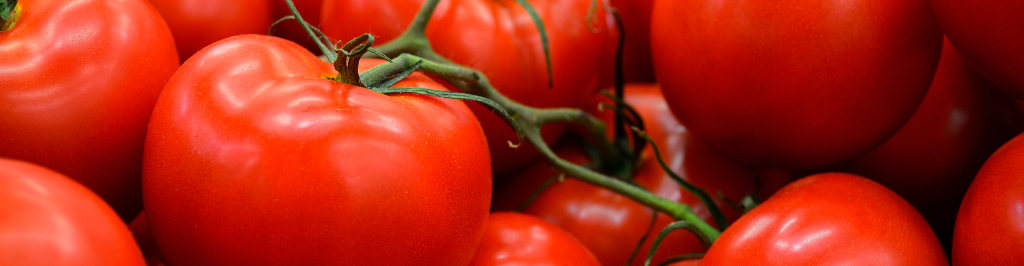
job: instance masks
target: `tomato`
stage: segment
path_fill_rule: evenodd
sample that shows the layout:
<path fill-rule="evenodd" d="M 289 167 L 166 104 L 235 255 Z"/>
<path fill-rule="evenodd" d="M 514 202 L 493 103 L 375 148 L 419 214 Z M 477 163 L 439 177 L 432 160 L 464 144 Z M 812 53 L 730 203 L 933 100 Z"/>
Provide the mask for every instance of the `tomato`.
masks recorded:
<path fill-rule="evenodd" d="M 270 1 L 234 0 L 149 0 L 165 19 L 174 36 L 181 62 L 183 62 L 199 50 L 214 42 L 231 36 L 248 33 L 255 34 L 267 34 L 270 24 L 277 18 L 271 19 L 272 9 Z"/>
<path fill-rule="evenodd" d="M 467 106 L 460 101 L 417 95 L 401 94 L 389 96 L 323 78 L 337 75 L 331 66 L 293 42 L 263 35 L 244 35 L 229 38 L 210 45 L 188 60 L 169 81 L 153 112 L 145 149 L 143 188 L 146 213 L 152 232 L 168 265 L 331 264 L 395 264 L 426 261 L 442 264 L 467 264 L 481 238 L 488 213 L 492 186 L 489 154 L 482 129 Z M 414 74 L 394 86 L 445 89 L 424 75 Z M 383 62 L 363 59 L 363 69 Z"/>
<path fill-rule="evenodd" d="M 624 77 L 626 82 L 654 82 L 655 79 L 650 47 L 650 34 L 651 16 L 654 0 L 611 0 L 612 6 L 616 8 L 621 16 L 625 30 L 624 61 Z"/>
<path fill-rule="evenodd" d="M 533 5 L 544 23 L 549 38 L 554 87 L 548 87 L 549 78 L 539 34 L 528 13 L 514 0 L 487 1 L 471 0 L 440 1 L 425 32 L 435 50 L 441 55 L 453 61 L 482 71 L 499 91 L 514 100 L 534 107 L 583 107 L 588 99 L 580 95 L 591 95 L 599 89 L 602 77 L 610 77 L 613 70 L 612 60 L 617 39 L 614 21 L 603 9 L 598 9 L 594 21 L 586 19 L 592 0 L 568 0 L 534 1 Z M 322 21 L 323 31 L 333 39 L 348 40 L 367 32 L 377 37 L 377 43 L 382 44 L 397 37 L 411 21 L 424 0 L 325 0 L 323 6 Z M 471 107 L 481 122 L 487 135 L 496 173 L 502 173 L 516 169 L 537 159 L 539 154 L 529 145 L 522 145 L 517 148 L 509 147 L 508 141 L 516 141 L 516 135 L 507 124 L 483 105 L 472 103 Z M 545 133 L 545 138 L 552 142 L 562 133 L 562 128 L 552 124 Z"/>
<path fill-rule="evenodd" d="M 488 219 L 483 238 L 470 265 L 592 265 L 596 266 L 601 265 L 590 251 L 571 235 L 554 225 L 545 221 L 532 216 L 509 212 L 492 213 Z"/>
<path fill-rule="evenodd" d="M 0 219 L 0 265 L 144 265 L 144 260 L 128 229 L 114 211 L 99 197 L 87 188 L 60 174 L 40 166 L 20 161 L 0 159 L 0 210 L 4 210 Z"/>
<path fill-rule="evenodd" d="M 787 185 L 766 201 L 746 214 L 725 230 L 708 251 L 700 265 L 946 265 L 947 261 L 938 240 L 924 219 L 905 201 L 895 193 L 868 179 L 854 175 L 838 173 L 826 173 L 807 177 Z"/>
<path fill-rule="evenodd" d="M 143 212 L 138 215 L 128 226 L 146 261 L 146 265 L 153 266 L 161 266 L 165 265 L 157 247 L 147 221 L 145 213 Z"/>
<path fill-rule="evenodd" d="M 926 1 L 920 0 L 788 1 L 686 1 L 662 0 L 655 3 L 651 31 L 655 70 L 670 106 L 681 122 L 718 152 L 747 164 L 801 170 L 832 165 L 869 151 L 894 133 L 908 120 L 922 100 L 935 72 L 942 42 L 940 33 Z"/>
<path fill-rule="evenodd" d="M 1003 93 L 970 69 L 959 53 L 946 42 L 935 78 L 922 104 L 908 123 L 901 128 L 899 132 L 873 151 L 839 168 L 847 170 L 875 180 L 898 193 L 922 213 L 944 243 L 949 243 L 952 237 L 953 225 L 960 202 L 972 180 L 986 158 L 1002 144 L 1020 131 L 1020 116 L 1014 108 L 1013 102 Z"/>
<path fill-rule="evenodd" d="M 319 49 L 307 33 L 297 22 L 291 21 L 287 21 L 281 23 L 275 31 L 275 35 L 279 35 L 284 38 L 294 41 L 302 45 L 307 49 L 315 53 L 319 53 Z M 320 19 L 322 0 L 292 0 L 303 19 L 315 26 L 319 27 L 318 23 Z M 269 0 L 273 3 L 274 13 L 272 19 L 276 20 L 293 14 L 287 6 L 285 0 Z"/>
<path fill-rule="evenodd" d="M 1024 135 L 1019 135 L 1002 146 L 983 165 L 964 197 L 957 216 L 953 240 L 953 264 L 958 265 L 1014 265 L 1024 261 L 1024 203 L 1024 181 L 1021 177 L 1024 173 Z"/>
<path fill-rule="evenodd" d="M 603 265 L 624 265 L 641 237 L 645 234 L 652 217 L 650 209 L 614 192 L 573 179 L 566 179 L 547 188 L 523 211 L 547 220 L 565 229 L 574 235 L 599 257 Z M 663 154 L 665 160 L 673 170 L 684 178 L 715 195 L 720 191 L 728 198 L 736 202 L 754 190 L 757 173 L 753 169 L 734 163 L 716 155 L 691 135 L 672 115 L 657 86 L 632 84 L 626 87 L 626 101 L 637 109 L 646 124 L 646 129 Z M 652 151 L 648 148 L 643 154 L 640 164 L 633 177 L 634 181 L 659 196 L 689 204 L 699 216 L 710 222 L 711 215 L 699 200 L 676 183 L 666 174 L 657 162 Z M 521 203 L 547 179 L 556 175 L 546 163 L 540 163 L 525 170 L 498 187 L 495 206 L 500 209 L 512 208 Z M 663 243 L 653 261 L 657 263 L 671 256 L 687 253 L 701 252 L 706 248 L 690 233 L 682 230 L 670 234 Z M 657 233 L 671 222 L 672 218 L 660 213 L 654 227 L 633 265 L 641 265 Z M 579 149 L 561 148 L 557 150 L 562 157 L 578 162 L 587 161 L 586 155 Z M 719 202 L 719 206 L 730 220 L 739 217 L 738 211 L 723 202 Z"/>
<path fill-rule="evenodd" d="M 979 72 L 983 76 L 1020 98 L 1024 98 L 1024 53 L 1021 49 L 1024 45 L 1024 2 L 1015 0 L 992 0 L 974 1 L 952 0 L 931 0 L 938 21 L 949 40 Z"/>
<path fill-rule="evenodd" d="M 132 219 L 141 209 L 141 166 L 143 143 L 149 116 L 161 88 L 178 66 L 171 34 L 157 12 L 142 0 L 28 0 L 19 2 L 22 11 L 12 29 L 0 33 L 0 156 L 32 162 L 57 171 L 88 187 L 108 202 L 123 219 Z"/>

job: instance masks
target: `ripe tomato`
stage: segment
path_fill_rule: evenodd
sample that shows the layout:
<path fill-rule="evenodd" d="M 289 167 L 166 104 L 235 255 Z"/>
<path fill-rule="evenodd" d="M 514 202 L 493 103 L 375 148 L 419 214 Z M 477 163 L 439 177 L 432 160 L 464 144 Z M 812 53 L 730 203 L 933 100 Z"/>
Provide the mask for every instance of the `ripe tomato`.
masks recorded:
<path fill-rule="evenodd" d="M 0 158 L 0 208 L 3 212 L 0 219 L 0 265 L 145 265 L 143 258 L 128 229 L 114 211 L 99 197 L 87 188 L 60 174 L 33 164 Z"/>
<path fill-rule="evenodd" d="M 791 169 L 807 169 L 835 164 L 868 151 L 896 132 L 909 118 L 922 100 L 933 76 L 941 48 L 941 35 L 925 0 L 783 1 L 720 1 L 702 0 L 690 1 L 662 0 L 656 2 L 652 20 L 652 51 L 657 75 L 673 112 L 693 132 L 717 151 L 745 163 Z"/>
<path fill-rule="evenodd" d="M 905 201 L 895 193 L 872 181 L 855 175 L 836 173 L 827 173 L 810 176 L 787 185 L 762 204 L 743 216 L 729 227 L 710 248 L 702 260 L 700 265 L 943 265 L 948 263 L 937 239 L 923 218 Z"/>
<path fill-rule="evenodd" d="M 199 50 L 214 42 L 231 36 L 248 33 L 257 34 L 267 34 L 270 24 L 277 18 L 271 19 L 272 13 L 271 2 L 262 0 L 257 1 L 247 0 L 149 0 L 165 19 L 174 36 L 181 62 L 183 62 Z"/>
<path fill-rule="evenodd" d="M 957 215 L 953 241 L 953 265 L 1012 265 L 1021 263 L 1024 259 L 1024 208 L 1024 181 L 1021 177 L 1024 172 L 1024 135 L 1019 135 L 1004 145 L 987 160 L 968 190 Z"/>
<path fill-rule="evenodd" d="M 1019 115 L 1012 102 L 1007 96 L 971 70 L 956 49 L 946 41 L 937 73 L 929 91 L 921 105 L 909 122 L 901 128 L 899 132 L 873 151 L 839 168 L 876 180 L 901 195 L 923 215 L 944 243 L 950 243 L 958 206 L 971 181 L 986 158 L 1002 144 L 1021 131 Z"/>
<path fill-rule="evenodd" d="M 470 0 L 452 0 L 440 2 L 426 31 L 434 49 L 441 55 L 453 61 L 482 71 L 496 88 L 510 98 L 530 106 L 545 107 L 582 107 L 588 99 L 580 95 L 590 95 L 601 87 L 601 77 L 610 77 L 617 34 L 613 19 L 602 9 L 597 10 L 596 21 L 587 20 L 587 14 L 592 0 L 564 0 L 534 1 L 533 5 L 545 24 L 550 43 L 554 87 L 549 88 L 547 69 L 538 31 L 526 10 L 513 0 L 488 1 Z M 334 39 L 347 40 L 368 32 L 376 36 L 377 42 L 382 44 L 397 37 L 411 21 L 424 0 L 325 0 L 323 6 L 322 21 L 323 31 Z M 513 149 L 506 142 L 516 139 L 516 135 L 507 124 L 483 105 L 472 103 L 471 107 L 481 122 L 487 135 L 496 173 L 501 173 L 521 167 L 537 159 L 538 154 L 529 144 Z M 561 134 L 561 127 L 551 125 L 545 135 L 546 140 L 553 141 Z"/>
<path fill-rule="evenodd" d="M 413 262 L 436 262 L 440 264 L 466 264 L 482 236 L 491 196 L 491 168 L 484 134 L 470 110 L 461 101 L 406 94 L 391 96 L 325 79 L 336 74 L 331 66 L 296 44 L 279 38 L 262 35 L 242 35 L 216 42 L 191 57 L 168 82 L 153 113 L 145 148 L 143 188 L 147 219 L 165 261 L 171 265 L 333 264 L 395 264 Z M 414 74 L 394 86 L 445 89 L 424 75 Z M 383 61 L 363 60 L 364 69 Z"/>
<path fill-rule="evenodd" d="M 173 40 L 169 31 L 157 12 L 142 0 L 30 0 L 18 2 L 22 10 L 12 29 L 0 33 L 0 156 L 33 162 L 62 173 L 81 183 L 102 197 L 126 220 L 135 217 L 141 209 L 141 165 L 143 144 L 148 119 L 160 90 L 178 66 Z"/>
<path fill-rule="evenodd" d="M 532 216 L 517 213 L 505 212 L 491 213 L 487 223 L 483 238 L 470 265 L 583 265 L 601 265 L 591 252 L 570 234 L 550 223 Z"/>
<path fill-rule="evenodd" d="M 612 6 L 616 8 L 621 16 L 625 30 L 624 61 L 624 77 L 627 82 L 654 82 L 655 79 L 650 47 L 650 36 L 651 14 L 653 10 L 654 0 L 611 0 Z"/>
<path fill-rule="evenodd" d="M 1020 98 L 1024 98 L 1024 53 L 1021 49 L 1024 45 L 1024 1 L 1014 0 L 985 0 L 979 1 L 949 0 L 931 0 L 935 14 L 943 30 L 951 42 L 964 56 L 979 73 L 999 86 L 1013 93 Z"/>
<path fill-rule="evenodd" d="M 545 219 L 569 231 L 595 253 L 604 265 L 624 265 L 640 238 L 645 234 L 652 216 L 650 209 L 614 192 L 573 179 L 567 179 L 546 188 L 524 212 Z M 737 202 L 743 197 L 754 190 L 756 173 L 753 169 L 739 165 L 716 155 L 686 131 L 672 115 L 657 86 L 632 84 L 626 87 L 626 101 L 636 108 L 645 121 L 648 133 L 661 150 L 663 157 L 672 169 L 682 177 L 716 195 L 720 191 L 728 198 Z M 691 206 L 698 215 L 710 222 L 712 218 L 702 203 L 670 178 L 661 168 L 650 149 L 646 149 L 634 177 L 634 181 L 659 196 L 685 203 Z M 498 187 L 495 206 L 500 209 L 512 208 L 521 203 L 547 179 L 557 174 L 545 163 L 540 163 L 525 170 Z M 704 251 L 705 247 L 690 232 L 678 231 L 670 234 L 654 257 L 654 262 L 659 262 L 671 256 Z M 642 265 L 656 234 L 673 220 L 667 216 L 659 213 L 651 236 L 646 241 L 638 259 L 634 259 L 634 265 Z M 582 162 L 587 160 L 583 152 L 570 147 L 558 149 L 560 155 L 573 161 Z M 719 202 L 719 206 L 730 220 L 737 219 L 739 212 L 723 202 Z"/>

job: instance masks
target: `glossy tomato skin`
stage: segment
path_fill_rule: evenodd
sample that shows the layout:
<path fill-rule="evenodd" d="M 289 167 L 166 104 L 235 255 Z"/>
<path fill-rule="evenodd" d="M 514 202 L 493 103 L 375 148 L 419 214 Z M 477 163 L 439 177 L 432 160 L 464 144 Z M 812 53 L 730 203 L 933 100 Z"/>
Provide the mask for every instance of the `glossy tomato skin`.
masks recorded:
<path fill-rule="evenodd" d="M 654 0 L 611 0 L 612 6 L 616 8 L 622 18 L 623 26 L 625 30 L 624 61 L 624 77 L 626 82 L 654 82 L 655 78 L 650 47 L 650 36 L 651 14 L 653 10 Z"/>
<path fill-rule="evenodd" d="M 58 173 L 31 163 L 0 158 L 0 210 L 4 210 L 0 219 L 0 265 L 145 265 L 143 258 L 128 229 L 117 215 L 102 199 L 85 187 Z"/>
<path fill-rule="evenodd" d="M 952 45 L 945 41 L 942 57 L 934 80 L 923 102 L 911 119 L 899 132 L 873 151 L 843 165 L 841 169 L 873 179 L 898 193 L 916 208 L 929 222 L 944 244 L 951 244 L 953 229 L 958 207 L 971 181 L 986 159 L 1002 144 L 1021 131 L 1021 118 L 1010 97 L 974 72 Z"/>
<path fill-rule="evenodd" d="M 573 179 L 567 178 L 544 190 L 535 201 L 524 209 L 525 213 L 540 217 L 564 228 L 575 236 L 597 255 L 603 265 L 625 265 L 633 249 L 646 232 L 652 217 L 650 209 L 614 192 Z M 656 85 L 629 84 L 626 88 L 626 101 L 636 108 L 645 122 L 647 132 L 659 147 L 664 158 L 671 168 L 682 177 L 716 195 L 719 190 L 728 198 L 736 202 L 754 190 L 756 173 L 753 169 L 729 161 L 715 154 L 686 131 L 673 116 Z M 697 214 L 708 222 L 712 221 L 709 213 L 702 203 L 676 183 L 661 169 L 649 148 L 642 155 L 641 164 L 632 179 L 658 196 L 689 204 Z M 500 185 L 496 197 L 495 208 L 513 208 L 522 202 L 547 179 L 558 175 L 545 163 L 540 163 L 524 171 Z M 671 256 L 687 253 L 703 252 L 706 248 L 690 232 L 678 231 L 669 235 L 652 261 L 657 263 Z M 641 265 L 657 233 L 672 222 L 672 218 L 659 213 L 655 226 L 633 265 Z M 580 163 L 587 161 L 585 153 L 575 147 L 562 147 L 556 151 L 564 158 Z M 739 212 L 723 202 L 717 203 L 731 221 L 739 217 Z M 606 108 L 604 113 L 611 113 L 610 108 Z"/>
<path fill-rule="evenodd" d="M 850 174 L 836 173 L 826 173 L 807 177 L 789 184 L 767 200 L 732 224 L 716 241 L 707 252 L 699 265 L 946 265 L 947 261 L 938 240 L 924 219 L 905 201 L 895 193 L 868 179 Z"/>
<path fill-rule="evenodd" d="M 784 1 L 684 1 L 662 0 L 656 2 L 652 20 L 652 50 L 656 72 L 673 112 L 696 135 L 722 154 L 751 165 L 804 170 L 835 164 L 868 151 L 896 132 L 909 118 L 922 100 L 935 71 L 942 43 L 940 32 L 925 0 Z"/>
<path fill-rule="evenodd" d="M 532 216 L 519 213 L 507 212 L 496 212 L 489 216 L 483 238 L 470 264 L 475 266 L 496 265 L 588 265 L 597 266 L 601 265 L 597 259 L 586 247 L 570 234 L 548 222 Z"/>
<path fill-rule="evenodd" d="M 1024 51 L 1020 48 L 1024 46 L 1024 2 L 1013 0 L 989 0 L 975 1 L 953 0 L 931 0 L 935 14 L 944 32 L 952 43 L 964 56 L 979 73 L 1002 88 L 1013 93 L 1019 98 L 1024 98 Z"/>
<path fill-rule="evenodd" d="M 1015 265 L 1024 261 L 1024 227 L 1020 226 L 1024 223 L 1024 181 L 1021 177 L 1024 172 L 1024 135 L 1016 137 L 1004 145 L 987 160 L 968 189 L 958 213 L 953 241 L 953 265 Z"/>
<path fill-rule="evenodd" d="M 599 8 L 593 20 L 586 19 L 591 0 L 557 0 L 532 2 L 544 23 L 549 39 L 553 73 L 553 87 L 548 86 L 547 69 L 538 31 L 526 11 L 514 0 L 489 1 L 468 0 L 440 1 L 426 31 L 434 50 L 450 60 L 482 71 L 499 91 L 512 99 L 531 106 L 542 107 L 580 107 L 587 104 L 587 97 L 601 88 L 602 78 L 610 78 L 613 70 L 612 62 L 617 35 L 613 19 L 603 8 Z M 326 0 L 323 6 L 322 21 L 323 31 L 333 39 L 348 40 L 367 32 L 373 34 L 381 44 L 397 37 L 411 21 L 424 0 Z M 488 137 L 496 173 L 502 173 L 519 168 L 537 159 L 539 155 L 529 144 L 510 149 L 508 141 L 516 141 L 516 136 L 509 126 L 486 107 L 473 103 L 471 107 L 481 122 Z M 563 132 L 558 125 L 546 126 L 545 139 L 552 143 Z"/>
<path fill-rule="evenodd" d="M 204 47 L 217 41 L 231 36 L 243 34 L 266 34 L 272 22 L 271 16 L 273 11 L 270 0 L 149 0 L 165 19 L 173 34 L 181 62 L 183 62 Z"/>
<path fill-rule="evenodd" d="M 161 88 L 178 66 L 173 40 L 169 31 L 157 12 L 142 0 L 36 0 L 18 2 L 22 12 L 11 30 L 0 33 L 0 151 L 0 156 L 33 162 L 61 173 L 88 187 L 103 198 L 126 220 L 133 218 L 141 209 L 141 167 L 143 143 L 149 116 Z"/>
<path fill-rule="evenodd" d="M 291 41 L 260 35 L 246 35 L 227 38 L 200 51 L 171 78 L 155 108 L 146 145 L 143 188 L 148 222 L 164 258 L 168 265 L 335 264 L 398 264 L 412 262 L 435 262 L 439 264 L 466 264 L 481 239 L 491 196 L 491 172 L 485 137 L 469 108 L 460 101 L 417 95 L 386 95 L 324 79 L 336 75 L 331 66 Z M 422 74 L 414 74 L 394 86 L 445 89 Z M 364 69 L 382 61 L 362 60 Z"/>
<path fill-rule="evenodd" d="M 279 29 L 275 29 L 275 35 L 291 40 L 316 53 L 320 53 L 319 49 L 300 24 L 294 21 L 285 21 L 278 25 Z M 319 27 L 322 0 L 293 0 L 293 2 L 304 19 L 313 26 Z M 272 22 L 292 14 L 284 0 L 268 0 L 273 3 L 274 13 Z"/>

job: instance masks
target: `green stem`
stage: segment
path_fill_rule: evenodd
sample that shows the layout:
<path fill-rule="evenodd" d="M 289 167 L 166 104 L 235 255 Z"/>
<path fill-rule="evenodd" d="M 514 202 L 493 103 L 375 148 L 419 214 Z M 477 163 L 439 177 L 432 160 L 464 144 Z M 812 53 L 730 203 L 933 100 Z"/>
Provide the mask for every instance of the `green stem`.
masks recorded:
<path fill-rule="evenodd" d="M 513 118 L 510 122 L 514 123 L 523 130 L 524 138 L 532 145 L 537 148 L 546 159 L 567 175 L 585 182 L 608 189 L 676 219 L 691 224 L 690 228 L 706 245 L 712 243 L 721 233 L 694 214 L 688 205 L 659 197 L 644 189 L 616 178 L 604 175 L 562 159 L 554 153 L 541 136 L 540 129 L 545 123 L 560 122 L 571 122 L 586 123 L 593 134 L 598 135 L 610 149 L 602 122 L 580 110 L 562 108 L 558 109 L 536 109 L 518 103 L 502 95 L 490 85 L 485 75 L 475 70 L 455 65 L 443 64 L 409 54 L 402 54 L 392 60 L 391 64 L 383 64 L 377 67 L 391 67 L 406 68 L 414 64 L 420 64 L 419 71 L 443 78 L 464 92 L 491 99 L 507 109 Z"/>
<path fill-rule="evenodd" d="M 394 57 L 404 53 L 412 54 L 437 62 L 448 64 L 455 64 L 445 58 L 439 56 L 434 52 L 430 43 L 426 36 L 426 28 L 440 0 L 426 0 L 409 26 L 399 37 L 375 48 L 379 51 L 386 55 Z"/>
<path fill-rule="evenodd" d="M 0 0 L 0 32 L 6 31 L 12 28 L 17 18 L 19 12 L 18 11 L 19 8 L 17 4 L 19 0 Z"/>
<path fill-rule="evenodd" d="M 318 29 L 314 29 L 308 22 L 306 22 L 298 11 L 292 0 L 286 0 L 286 3 L 295 20 L 300 24 L 307 33 L 315 42 L 329 62 L 335 62 L 338 56 L 337 52 L 335 52 L 331 43 L 327 39 L 327 43 L 324 42 L 326 38 L 323 38 L 323 34 Z"/>

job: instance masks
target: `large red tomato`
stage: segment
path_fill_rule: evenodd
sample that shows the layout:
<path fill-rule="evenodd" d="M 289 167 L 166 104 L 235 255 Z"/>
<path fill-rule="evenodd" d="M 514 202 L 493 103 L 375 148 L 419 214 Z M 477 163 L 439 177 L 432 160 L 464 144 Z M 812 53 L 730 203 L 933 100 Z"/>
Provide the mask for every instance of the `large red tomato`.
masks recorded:
<path fill-rule="evenodd" d="M 1020 135 L 1005 144 L 988 159 L 968 189 L 958 213 L 954 235 L 952 256 L 954 265 L 1015 265 L 1024 261 L 1024 177 L 1024 140 L 1024 135 Z"/>
<path fill-rule="evenodd" d="M 570 232 L 595 253 L 604 265 L 624 265 L 635 246 L 646 231 L 653 215 L 650 209 L 614 192 L 573 179 L 567 179 L 547 187 L 524 211 L 552 222 Z M 626 101 L 636 108 L 645 121 L 648 133 L 660 149 L 665 160 L 673 170 L 684 178 L 715 195 L 720 191 L 729 199 L 737 201 L 753 191 L 757 174 L 753 169 L 736 164 L 715 154 L 686 131 L 672 115 L 657 86 L 634 84 L 626 87 Z M 650 148 L 643 152 L 641 161 L 633 179 L 637 183 L 659 196 L 689 204 L 700 217 L 711 223 L 711 216 L 700 200 L 688 192 L 666 174 L 657 162 Z M 503 209 L 514 207 L 521 203 L 547 179 L 557 175 L 546 163 L 538 163 L 498 186 L 495 207 Z M 669 235 L 654 258 L 653 262 L 659 262 L 671 256 L 704 251 L 705 247 L 690 232 L 678 231 Z M 633 265 L 642 265 L 656 234 L 673 220 L 667 216 L 659 213 L 654 229 Z M 587 161 L 581 149 L 562 148 L 557 151 L 562 156 L 576 162 Z M 719 206 L 730 220 L 737 219 L 739 212 L 723 202 L 719 202 Z"/>
<path fill-rule="evenodd" d="M 270 24 L 277 18 L 271 19 L 272 9 L 270 1 L 261 0 L 257 1 L 249 0 L 149 0 L 165 19 L 174 36 L 181 62 L 183 62 L 199 50 L 214 42 L 231 36 L 250 33 L 255 34 L 267 34 Z"/>
<path fill-rule="evenodd" d="M 148 119 L 160 90 L 178 66 L 177 56 L 171 34 L 157 12 L 142 0 L 24 0 L 19 2 L 21 12 L 11 30 L 0 32 L 0 156 L 29 161 L 57 171 L 85 185 L 102 197 L 126 220 L 133 218 L 142 209 L 140 183 L 143 143 Z"/>
<path fill-rule="evenodd" d="M 778 1 L 661 0 L 656 2 L 652 22 L 652 51 L 657 75 L 673 112 L 696 135 L 723 154 L 749 164 L 795 169 L 806 169 L 834 164 L 868 151 L 896 132 L 911 116 L 923 98 L 933 76 L 941 48 L 941 36 L 926 0 Z"/>
<path fill-rule="evenodd" d="M 548 222 L 529 215 L 507 212 L 492 213 L 488 219 L 483 238 L 470 265 L 480 266 L 489 265 L 591 265 L 596 266 L 601 265 L 592 253 L 574 237 L 560 228 Z"/>
<path fill-rule="evenodd" d="M 602 77 L 610 77 L 613 69 L 612 62 L 617 35 L 613 19 L 602 9 L 598 9 L 594 20 L 588 20 L 587 16 L 592 0 L 563 0 L 533 1 L 533 5 L 543 21 L 549 38 L 554 86 L 548 87 L 549 78 L 539 34 L 527 11 L 514 0 L 485 1 L 473 0 L 451 0 L 440 2 L 426 30 L 434 49 L 441 55 L 453 61 L 482 71 L 496 88 L 510 98 L 531 106 L 544 107 L 582 107 L 589 98 L 580 95 L 590 95 L 601 87 Z M 393 39 L 403 32 L 422 4 L 424 0 L 326 0 L 323 5 L 322 21 L 323 31 L 334 39 L 348 40 L 367 32 L 375 35 L 379 44 Z M 480 120 L 488 137 L 496 172 L 505 172 L 522 166 L 536 159 L 538 154 L 531 145 L 522 145 L 517 149 L 510 148 L 507 142 L 516 140 L 516 135 L 506 123 L 484 106 L 475 103 L 470 105 Z M 562 132 L 558 126 L 544 135 L 549 140 L 553 140 Z"/>
<path fill-rule="evenodd" d="M 620 13 L 625 31 L 624 60 L 624 64 L 623 68 L 625 81 L 630 82 L 654 82 L 655 78 L 650 47 L 650 36 L 651 14 L 653 10 L 654 0 L 611 0 L 611 4 Z"/>
<path fill-rule="evenodd" d="M 0 209 L 3 213 L 0 217 L 0 265 L 145 265 L 143 258 L 128 229 L 117 215 L 102 199 L 85 187 L 60 174 L 33 164 L 0 158 Z"/>
<path fill-rule="evenodd" d="M 323 62 L 302 47 L 284 39 L 262 35 L 242 35 L 215 42 L 188 60 L 168 83 L 155 108 L 146 141 L 143 188 L 147 219 L 165 261 L 171 265 L 330 264 L 396 264 L 414 262 L 467 264 L 482 236 L 491 196 L 490 159 L 482 129 L 467 106 L 460 101 L 418 95 L 402 94 L 390 96 L 324 78 L 336 75 L 331 64 Z M 445 89 L 424 75 L 414 74 L 394 86 Z M 363 69 L 383 62 L 363 59 Z"/>
<path fill-rule="evenodd" d="M 762 204 L 743 216 L 729 227 L 710 248 L 702 260 L 700 265 L 946 265 L 947 261 L 938 240 L 924 219 L 905 201 L 895 193 L 868 179 L 848 174 L 828 173 L 807 177 L 787 185 Z"/>
<path fill-rule="evenodd" d="M 875 180 L 898 193 L 923 214 L 944 244 L 950 242 L 958 207 L 971 181 L 987 157 L 1002 144 L 1020 131 L 1020 118 L 1012 102 L 1007 96 L 971 70 L 958 52 L 946 42 L 937 73 L 929 91 L 922 104 L 908 123 L 902 127 L 898 133 L 870 153 L 846 164 L 840 168 Z"/>
<path fill-rule="evenodd" d="M 1024 98 L 1024 50 L 1020 49 L 1024 46 L 1024 1 L 1012 0 L 931 0 L 936 17 L 950 41 L 981 74 L 1002 88 L 1014 93 L 1017 97 Z"/>

